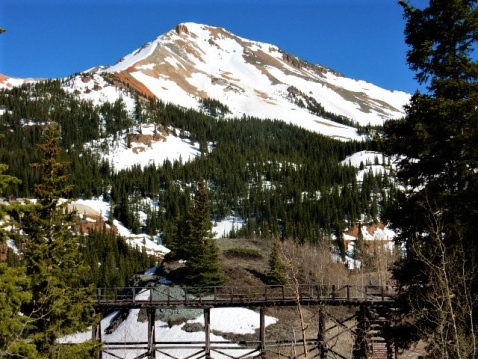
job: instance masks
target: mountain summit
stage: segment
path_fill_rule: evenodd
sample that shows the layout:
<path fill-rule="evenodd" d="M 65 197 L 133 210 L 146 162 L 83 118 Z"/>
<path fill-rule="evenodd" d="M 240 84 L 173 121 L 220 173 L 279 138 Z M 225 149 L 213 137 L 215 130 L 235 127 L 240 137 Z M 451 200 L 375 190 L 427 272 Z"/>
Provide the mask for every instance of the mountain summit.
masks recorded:
<path fill-rule="evenodd" d="M 404 116 L 403 107 L 410 100 L 410 95 L 404 92 L 387 90 L 361 80 L 350 79 L 324 66 L 312 64 L 282 50 L 275 45 L 244 39 L 222 28 L 192 23 L 183 23 L 123 58 L 112 66 L 99 66 L 66 79 L 62 83 L 65 89 L 83 98 L 101 102 L 112 102 L 120 98 L 129 97 L 131 106 L 132 98 L 125 95 L 124 89 L 132 88 L 149 97 L 184 107 L 209 112 L 205 102 L 211 101 L 222 110 L 214 116 L 231 117 L 253 116 L 260 118 L 278 119 L 332 137 L 345 140 L 362 138 L 356 132 L 357 126 L 380 125 L 388 119 Z M 23 80 L 0 76 L 0 87 L 11 87 L 23 83 Z"/>
<path fill-rule="evenodd" d="M 247 115 L 263 118 L 279 119 L 333 137 L 356 138 L 355 130 L 348 123 L 333 121 L 331 113 L 358 125 L 373 125 L 382 124 L 384 120 L 403 116 L 403 105 L 409 101 L 409 95 L 403 92 L 386 90 L 366 82 L 347 78 L 334 71 L 323 66 L 311 64 L 272 45 L 242 38 L 222 28 L 192 23 L 183 23 L 123 58 L 113 66 L 94 70 L 108 73 L 120 81 L 149 96 L 189 108 L 201 109 L 201 99 L 216 99 L 229 108 L 228 116 L 239 117 Z"/>

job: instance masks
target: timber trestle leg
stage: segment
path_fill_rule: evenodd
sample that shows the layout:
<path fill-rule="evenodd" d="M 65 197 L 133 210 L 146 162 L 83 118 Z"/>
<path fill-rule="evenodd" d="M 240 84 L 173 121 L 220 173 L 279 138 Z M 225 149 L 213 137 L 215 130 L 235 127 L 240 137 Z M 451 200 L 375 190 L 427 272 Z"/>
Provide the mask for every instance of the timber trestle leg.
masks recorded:
<path fill-rule="evenodd" d="M 322 359 L 326 359 L 327 355 L 326 334 L 325 315 L 324 311 L 321 307 L 319 310 L 318 316 L 318 334 L 317 338 L 319 354 L 319 358 Z"/>
<path fill-rule="evenodd" d="M 156 353 L 155 346 L 156 342 L 155 331 L 155 325 L 156 309 L 152 308 L 154 309 L 147 309 L 148 325 L 148 341 L 147 358 L 155 359 L 156 357 Z"/>
<path fill-rule="evenodd" d="M 210 308 L 204 308 L 204 315 L 205 345 L 205 357 L 206 359 L 210 359 L 211 357 L 210 335 Z"/>
<path fill-rule="evenodd" d="M 265 357 L 266 347 L 265 342 L 266 338 L 265 331 L 265 315 L 266 307 L 261 306 L 263 307 L 260 307 L 260 339 L 259 337 L 260 342 L 260 346 L 259 350 L 260 352 L 260 356 L 264 358 Z"/>

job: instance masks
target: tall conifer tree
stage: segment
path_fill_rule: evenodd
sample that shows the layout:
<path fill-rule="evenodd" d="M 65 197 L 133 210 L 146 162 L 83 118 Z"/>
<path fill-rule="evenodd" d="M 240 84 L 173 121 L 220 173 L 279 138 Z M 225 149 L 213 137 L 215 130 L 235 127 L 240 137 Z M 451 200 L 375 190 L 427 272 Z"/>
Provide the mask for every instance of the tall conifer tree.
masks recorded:
<path fill-rule="evenodd" d="M 287 282 L 287 278 L 286 267 L 282 261 L 280 252 L 279 248 L 280 244 L 277 239 L 273 239 L 272 244 L 271 252 L 269 258 L 269 269 L 266 278 L 267 284 L 272 285 L 285 285 Z"/>
<path fill-rule="evenodd" d="M 66 163 L 60 161 L 60 142 L 58 124 L 50 123 L 44 130 L 42 143 L 39 148 L 44 157 L 43 162 L 31 165 L 40 173 L 40 182 L 33 187 L 38 203 L 25 212 L 21 227 L 25 235 L 25 245 L 24 254 L 27 274 L 31 281 L 32 300 L 22 307 L 22 311 L 31 321 L 29 332 L 38 351 L 47 357 L 66 358 L 75 349 L 75 356 L 80 357 L 77 348 L 62 347 L 56 343 L 59 336 L 85 330 L 91 323 L 91 308 L 92 302 L 91 291 L 86 282 L 88 268 L 83 260 L 80 244 L 80 238 L 75 228 L 78 220 L 77 214 L 68 208 L 69 201 L 62 200 L 69 192 L 71 188 L 67 184 Z M 87 342 L 83 355 L 88 355 L 89 346 Z"/>
<path fill-rule="evenodd" d="M 26 328 L 29 323 L 29 318 L 21 313 L 21 306 L 32 300 L 32 296 L 29 290 L 30 282 L 23 267 L 14 268 L 9 267 L 7 263 L 0 263 L 0 357 L 5 358 L 12 358 L 21 357 L 36 358 L 38 354 L 35 347 L 27 336 L 27 332 Z M 4 164 L 0 164 L 0 194 L 4 194 L 5 189 L 9 184 L 21 182 L 17 178 L 3 173 L 9 168 Z M 7 222 L 4 222 L 7 212 L 6 206 L 3 203 L 0 207 L 0 217 L 2 224 L 0 227 L 0 245 L 4 245 L 8 238 L 5 228 Z M 4 28 L 0 28 L 0 34 L 6 31 Z"/>
<path fill-rule="evenodd" d="M 428 358 L 478 358 L 477 332 L 478 258 L 477 240 L 478 236 L 478 168 L 478 66 L 476 52 L 478 37 L 478 16 L 477 1 L 465 0 L 431 0 L 429 6 L 422 9 L 416 8 L 401 0 L 406 20 L 405 37 L 410 49 L 406 57 L 410 68 L 415 71 L 418 83 L 426 87 L 426 93 L 416 92 L 406 108 L 406 118 L 385 124 L 385 149 L 399 160 L 398 178 L 408 187 L 406 193 L 400 197 L 388 216 L 394 226 L 399 229 L 398 241 L 406 247 L 406 255 L 397 265 L 394 273 L 400 284 L 398 300 L 409 325 L 404 332 L 403 345 L 422 338 L 428 343 Z"/>
<path fill-rule="evenodd" d="M 32 300 L 32 295 L 30 291 L 30 278 L 26 276 L 25 268 L 20 266 L 15 268 L 10 267 L 7 263 L 0 263 L 0 358 L 12 358 L 23 357 L 34 358 L 38 356 L 36 349 L 29 338 L 27 328 L 30 322 L 30 318 L 21 313 L 22 306 Z M 3 223 L 0 227 L 0 244 L 4 245 L 8 238 L 8 233 L 4 227 L 11 223 L 3 222 L 9 209 L 12 209 L 12 205 L 0 204 L 0 217 Z M 4 164 L 0 164 L 0 194 L 3 194 L 5 188 L 11 183 L 18 183 L 18 179 L 9 175 L 4 174 L 8 167 Z"/>
<path fill-rule="evenodd" d="M 184 232 L 184 251 L 187 261 L 186 267 L 187 271 L 187 282 L 192 285 L 197 286 L 215 286 L 220 285 L 225 281 L 219 261 L 220 257 L 219 250 L 212 234 L 212 227 L 210 215 L 210 205 L 207 188 L 206 181 L 202 178 L 198 183 L 197 189 L 195 193 L 194 201 L 189 209 L 186 218 Z"/>

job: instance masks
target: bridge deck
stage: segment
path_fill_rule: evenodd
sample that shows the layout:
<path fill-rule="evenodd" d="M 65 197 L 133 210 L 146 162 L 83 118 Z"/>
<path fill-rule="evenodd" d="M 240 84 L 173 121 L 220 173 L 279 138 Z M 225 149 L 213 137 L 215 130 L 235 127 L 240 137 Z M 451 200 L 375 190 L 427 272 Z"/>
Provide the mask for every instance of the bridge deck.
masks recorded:
<path fill-rule="evenodd" d="M 300 285 L 298 286 L 274 286 L 248 287 L 234 286 L 227 287 L 175 288 L 166 286 L 141 288 L 137 287 L 125 288 L 99 288 L 96 293 L 94 306 L 99 309 L 106 308 L 210 308 L 226 307 L 294 306 L 298 304 L 355 305 L 364 303 L 383 304 L 393 304 L 395 292 L 393 288 L 373 286 L 355 286 L 347 285 L 339 287 L 334 285 L 327 286 L 313 285 Z"/>

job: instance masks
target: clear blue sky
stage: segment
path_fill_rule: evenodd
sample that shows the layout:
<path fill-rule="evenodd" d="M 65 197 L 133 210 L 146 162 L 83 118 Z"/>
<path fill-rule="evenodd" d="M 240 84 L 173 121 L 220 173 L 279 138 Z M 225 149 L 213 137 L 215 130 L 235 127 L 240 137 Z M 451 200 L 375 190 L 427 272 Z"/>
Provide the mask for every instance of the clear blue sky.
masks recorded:
<path fill-rule="evenodd" d="M 6 28 L 7 32 L 0 35 L 0 73 L 16 77 L 62 77 L 100 65 L 112 65 L 124 56 L 183 22 L 193 22 L 223 27 L 242 37 L 273 44 L 309 62 L 327 66 L 348 77 L 365 80 L 391 90 L 402 90 L 412 93 L 418 86 L 406 63 L 406 48 L 403 32 L 405 24 L 401 9 L 396 0 L 0 0 L 0 27 Z M 428 5 L 428 0 L 409 0 L 414 6 L 421 7 Z"/>

